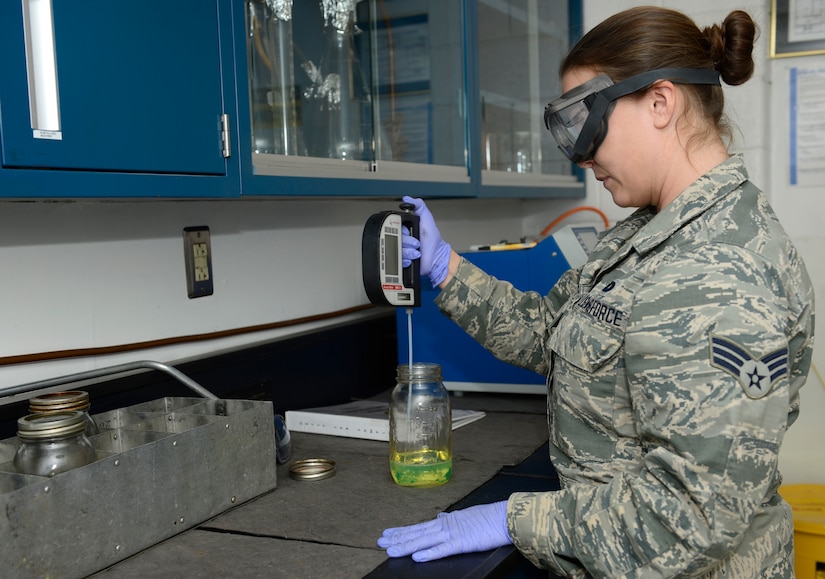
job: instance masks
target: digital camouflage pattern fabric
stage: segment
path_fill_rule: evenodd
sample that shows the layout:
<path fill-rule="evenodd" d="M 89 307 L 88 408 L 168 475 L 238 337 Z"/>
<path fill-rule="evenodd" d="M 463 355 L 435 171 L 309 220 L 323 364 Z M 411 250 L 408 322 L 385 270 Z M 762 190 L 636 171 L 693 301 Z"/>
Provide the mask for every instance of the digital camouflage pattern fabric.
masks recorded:
<path fill-rule="evenodd" d="M 604 233 L 584 267 L 566 273 L 547 296 L 515 290 L 511 284 L 490 277 L 465 260 L 436 301 L 441 310 L 499 358 L 548 376 L 548 415 L 551 458 L 562 480 L 561 492 L 512 494 L 508 507 L 508 524 L 515 546 L 536 565 L 573 577 L 715 577 L 740 578 L 793 577 L 793 529 L 791 509 L 779 496 L 778 452 L 784 434 L 799 414 L 799 392 L 810 367 L 814 329 L 814 295 L 805 266 L 762 193 L 749 182 L 742 158 L 735 155 L 701 178 L 658 214 L 650 208 L 641 209 Z"/>

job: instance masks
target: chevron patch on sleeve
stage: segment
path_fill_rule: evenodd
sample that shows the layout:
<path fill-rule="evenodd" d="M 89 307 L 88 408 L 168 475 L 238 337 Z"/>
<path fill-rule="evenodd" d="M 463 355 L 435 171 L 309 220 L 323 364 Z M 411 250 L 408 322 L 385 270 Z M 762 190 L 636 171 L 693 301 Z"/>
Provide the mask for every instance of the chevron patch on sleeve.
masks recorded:
<path fill-rule="evenodd" d="M 782 376 L 788 373 L 788 348 L 786 347 L 767 354 L 757 359 L 744 347 L 731 340 L 711 334 L 711 364 L 729 373 L 739 381 L 745 392 L 750 398 L 757 399 L 766 395 L 771 389 L 773 384 Z"/>

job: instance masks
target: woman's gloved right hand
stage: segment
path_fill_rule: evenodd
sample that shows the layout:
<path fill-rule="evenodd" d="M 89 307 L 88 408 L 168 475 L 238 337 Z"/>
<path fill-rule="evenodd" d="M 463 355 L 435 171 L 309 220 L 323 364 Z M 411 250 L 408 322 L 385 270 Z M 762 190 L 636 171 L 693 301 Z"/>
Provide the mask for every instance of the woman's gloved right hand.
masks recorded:
<path fill-rule="evenodd" d="M 457 554 L 484 551 L 511 544 L 512 540 L 509 534 L 507 520 L 507 499 L 494 503 L 477 505 L 447 513 L 440 513 L 437 518 L 427 522 L 408 526 L 386 529 L 378 540 L 378 546 L 387 550 L 387 555 L 391 557 L 403 557 L 411 555 L 415 562 L 425 562 Z"/>
<path fill-rule="evenodd" d="M 448 274 L 448 269 L 451 251 L 451 246 L 444 241 L 430 211 L 422 199 L 405 196 L 401 199 L 406 203 L 412 204 L 415 208 L 414 213 L 419 217 L 420 238 L 416 239 L 410 235 L 410 231 L 405 228 L 402 237 L 402 251 L 403 267 L 408 267 L 412 260 L 420 258 L 420 274 L 428 277 L 435 288 L 445 280 Z"/>

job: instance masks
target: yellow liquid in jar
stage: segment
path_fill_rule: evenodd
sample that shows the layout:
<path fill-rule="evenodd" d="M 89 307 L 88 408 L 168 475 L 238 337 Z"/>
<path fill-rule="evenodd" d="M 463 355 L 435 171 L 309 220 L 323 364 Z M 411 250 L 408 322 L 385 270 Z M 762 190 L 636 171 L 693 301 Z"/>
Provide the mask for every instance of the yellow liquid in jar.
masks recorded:
<path fill-rule="evenodd" d="M 402 453 L 392 452 L 390 458 L 390 470 L 394 481 L 398 484 L 404 486 L 426 487 L 440 485 L 446 483 L 450 480 L 452 472 L 451 452 L 443 450 L 425 450 L 421 451 Z"/>

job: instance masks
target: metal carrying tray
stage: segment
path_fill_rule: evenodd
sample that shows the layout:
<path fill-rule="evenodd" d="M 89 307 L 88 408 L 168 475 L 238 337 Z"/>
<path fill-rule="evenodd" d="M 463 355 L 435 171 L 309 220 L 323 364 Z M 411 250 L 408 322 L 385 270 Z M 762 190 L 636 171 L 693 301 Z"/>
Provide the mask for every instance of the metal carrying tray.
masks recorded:
<path fill-rule="evenodd" d="M 218 399 L 196 384 L 184 382 L 206 398 L 169 397 L 93 415 L 101 433 L 90 438 L 98 456 L 95 462 L 48 478 L 17 473 L 12 461 L 19 444 L 17 437 L 0 441 L 0 514 L 0 567 L 5 577 L 83 577 L 103 569 L 276 487 L 276 445 L 272 402 Z M 138 367 L 160 369 L 175 375 L 174 369 L 155 362 L 140 362 L 111 368 L 115 374 Z M 47 382 L 51 385 L 90 378 L 87 372 Z M 43 386 L 43 382 L 14 388 L 20 392 Z M 95 376 L 107 375 L 96 370 Z"/>

